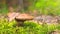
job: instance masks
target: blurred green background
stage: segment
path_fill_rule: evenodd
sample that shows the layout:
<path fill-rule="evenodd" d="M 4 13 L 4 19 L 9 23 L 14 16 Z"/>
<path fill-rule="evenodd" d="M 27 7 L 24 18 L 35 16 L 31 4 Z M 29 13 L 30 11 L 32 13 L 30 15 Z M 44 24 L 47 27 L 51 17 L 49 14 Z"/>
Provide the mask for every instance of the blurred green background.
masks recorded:
<path fill-rule="evenodd" d="M 22 3 L 24 8 L 23 8 L 25 13 L 25 11 L 29 11 L 28 12 L 30 11 L 37 10 L 37 12 L 41 12 L 39 13 L 48 15 L 49 14 L 60 15 L 60 0 L 23 0 L 25 2 Z M 8 11 L 8 7 L 6 6 L 10 3 L 6 3 L 7 0 L 0 0 L 0 13 L 7 13 Z M 15 6 L 19 5 L 17 0 L 16 1 L 14 0 L 10 0 L 10 2 L 12 2 L 13 7 L 17 7 Z M 1 3 L 1 1 L 2 1 L 2 2 Z M 4 4 L 4 2 L 5 2 L 5 3 Z M 14 4 L 14 2 L 15 2 L 15 3 Z M 17 3 L 16 4 L 16 2 L 17 2 Z M 20 1 L 21 1 L 21 0 L 20 0 Z"/>

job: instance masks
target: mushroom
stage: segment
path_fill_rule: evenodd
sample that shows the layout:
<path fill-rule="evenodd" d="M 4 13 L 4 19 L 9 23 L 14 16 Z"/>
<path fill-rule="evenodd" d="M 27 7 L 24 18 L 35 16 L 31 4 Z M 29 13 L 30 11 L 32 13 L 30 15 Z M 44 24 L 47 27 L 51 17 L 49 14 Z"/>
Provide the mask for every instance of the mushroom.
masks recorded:
<path fill-rule="evenodd" d="M 32 20 L 33 18 L 34 17 L 28 14 L 23 13 L 23 14 L 18 15 L 15 19 L 18 23 L 17 22 L 18 26 L 23 26 L 24 21 Z"/>

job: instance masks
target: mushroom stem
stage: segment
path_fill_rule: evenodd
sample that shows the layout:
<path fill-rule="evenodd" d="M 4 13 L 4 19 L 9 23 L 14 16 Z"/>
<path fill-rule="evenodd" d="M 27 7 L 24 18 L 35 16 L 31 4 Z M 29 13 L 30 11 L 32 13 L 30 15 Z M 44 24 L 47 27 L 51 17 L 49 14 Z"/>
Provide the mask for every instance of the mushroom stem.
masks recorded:
<path fill-rule="evenodd" d="M 24 21 L 26 20 L 19 20 L 15 19 L 17 22 L 17 26 L 24 26 Z"/>

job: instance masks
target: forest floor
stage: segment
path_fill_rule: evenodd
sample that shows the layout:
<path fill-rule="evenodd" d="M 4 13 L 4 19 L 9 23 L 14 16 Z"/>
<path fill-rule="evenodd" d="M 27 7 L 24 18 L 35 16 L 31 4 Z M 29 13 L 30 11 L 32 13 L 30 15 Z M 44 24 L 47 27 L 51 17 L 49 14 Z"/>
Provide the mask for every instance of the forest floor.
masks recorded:
<path fill-rule="evenodd" d="M 11 34 L 60 34 L 60 16 L 56 16 L 44 15 L 34 17 L 33 20 L 28 21 L 24 22 L 24 27 L 15 27 L 18 25 L 14 24 L 17 22 L 14 21 L 8 22 L 6 18 L 5 20 L 6 16 L 5 15 L 1 15 L 0 18 L 0 27 L 1 31 L 0 29 L 1 33 L 6 34 L 8 33 Z M 12 17 L 11 16 L 11 18 L 12 18 Z M 37 24 L 36 25 L 36 23 L 37 23 Z M 42 24 L 41 25 L 41 23 L 42 23 Z M 7 31 L 8 31 L 8 32 L 7 33 Z M 16 31 L 17 31 L 17 32 L 16 33 Z M 4 32 L 5 33 L 3 33 L 3 32 Z"/>

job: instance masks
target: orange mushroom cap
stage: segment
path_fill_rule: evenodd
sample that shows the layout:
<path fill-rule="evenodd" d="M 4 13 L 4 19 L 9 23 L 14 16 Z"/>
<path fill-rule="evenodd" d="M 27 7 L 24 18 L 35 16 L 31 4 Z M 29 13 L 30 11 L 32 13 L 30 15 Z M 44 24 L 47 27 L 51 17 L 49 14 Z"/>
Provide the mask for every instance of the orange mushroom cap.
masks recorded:
<path fill-rule="evenodd" d="M 33 19 L 33 16 L 32 16 L 28 14 L 24 14 L 26 13 L 22 14 L 21 14 L 16 17 L 16 19 L 23 20 L 29 20 Z"/>

